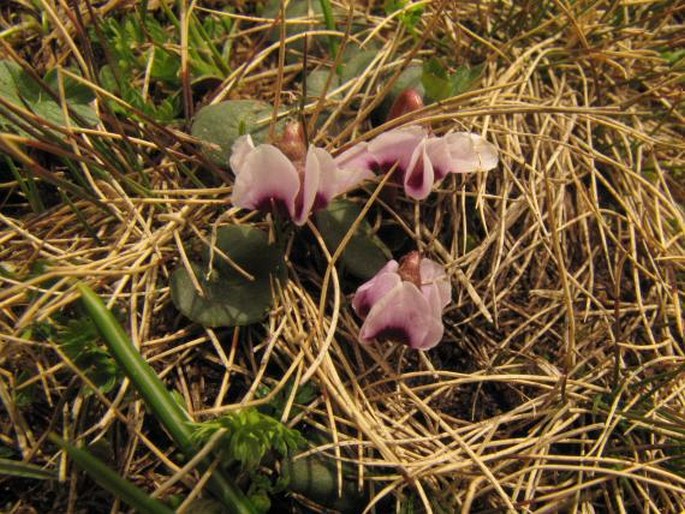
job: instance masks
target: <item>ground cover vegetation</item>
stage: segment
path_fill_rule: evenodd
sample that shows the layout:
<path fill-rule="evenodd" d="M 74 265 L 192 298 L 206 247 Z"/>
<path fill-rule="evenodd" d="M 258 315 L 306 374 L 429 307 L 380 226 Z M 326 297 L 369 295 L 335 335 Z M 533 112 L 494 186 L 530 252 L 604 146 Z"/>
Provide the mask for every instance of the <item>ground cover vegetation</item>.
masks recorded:
<path fill-rule="evenodd" d="M 432 513 L 475 512 L 673 513 L 685 511 L 685 242 L 684 45 L 682 4 L 663 0 L 493 1 L 402 0 L 178 1 L 9 0 L 0 5 L 0 504 L 2 512 L 236 512 L 365 512 Z"/>

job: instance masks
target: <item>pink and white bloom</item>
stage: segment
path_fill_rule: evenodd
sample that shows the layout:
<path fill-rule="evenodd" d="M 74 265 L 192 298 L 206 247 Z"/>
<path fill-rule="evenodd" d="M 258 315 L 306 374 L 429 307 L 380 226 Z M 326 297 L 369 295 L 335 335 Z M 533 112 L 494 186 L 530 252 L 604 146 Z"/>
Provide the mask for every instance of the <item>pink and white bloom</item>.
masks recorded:
<path fill-rule="evenodd" d="M 426 129 L 416 126 L 408 126 L 388 131 L 367 142 L 359 143 L 336 158 L 338 164 L 347 168 L 361 170 L 365 169 L 377 172 L 388 172 L 393 166 L 397 166 L 397 173 L 401 177 L 406 194 L 412 198 L 419 200 L 426 198 L 434 185 L 443 179 L 448 173 L 466 173 L 493 169 L 498 164 L 498 153 L 496 147 L 477 134 L 462 132 L 453 132 L 440 137 L 430 135 Z"/>
<path fill-rule="evenodd" d="M 351 171 L 344 169 L 336 163 L 330 153 L 324 149 L 312 146 L 306 149 L 303 141 L 299 141 L 298 127 L 291 125 L 286 130 L 284 137 L 280 142 L 280 148 L 271 144 L 262 144 L 255 146 L 250 135 L 240 136 L 233 145 L 230 164 L 236 176 L 232 196 L 233 204 L 244 209 L 269 210 L 274 206 L 283 208 L 298 226 L 304 225 L 311 212 L 326 207 L 334 197 L 356 187 L 360 182 L 373 176 L 372 171 L 361 168 Z"/>
<path fill-rule="evenodd" d="M 359 334 L 359 342 L 368 343 L 376 339 L 387 339 L 403 343 L 414 349 L 427 350 L 434 347 L 441 341 L 444 331 L 442 320 L 442 312 L 451 301 L 451 284 L 442 266 L 427 258 L 421 258 L 418 252 L 412 252 L 398 262 L 394 260 L 389 261 L 373 278 L 359 287 L 352 301 L 353 309 L 364 321 Z"/>

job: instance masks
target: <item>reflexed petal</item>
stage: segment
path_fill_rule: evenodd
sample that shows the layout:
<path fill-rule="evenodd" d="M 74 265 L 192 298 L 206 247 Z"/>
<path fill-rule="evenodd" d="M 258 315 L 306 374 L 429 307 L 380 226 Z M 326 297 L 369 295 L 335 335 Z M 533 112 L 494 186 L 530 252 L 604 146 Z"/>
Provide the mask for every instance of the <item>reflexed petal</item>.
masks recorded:
<path fill-rule="evenodd" d="M 370 153 L 376 160 L 379 165 L 389 167 L 398 162 L 402 171 L 406 170 L 418 145 L 427 137 L 427 133 L 425 129 L 417 126 L 409 126 L 385 132 L 373 139 L 369 144 L 368 149 Z"/>
<path fill-rule="evenodd" d="M 405 172 L 404 179 L 404 188 L 407 195 L 415 199 L 420 200 L 425 199 L 429 194 L 435 181 L 433 166 L 427 155 L 425 145 L 422 141 L 415 150 Z"/>
<path fill-rule="evenodd" d="M 306 221 L 313 208 L 325 179 L 323 175 L 324 170 L 321 168 L 327 164 L 323 161 L 321 153 L 326 154 L 332 163 L 332 159 L 326 151 L 310 146 L 306 156 L 306 160 L 302 180 L 302 187 L 301 194 L 297 199 L 294 218 L 293 219 L 296 225 L 303 225 Z"/>
<path fill-rule="evenodd" d="M 426 140 L 426 153 L 433 166 L 435 180 L 436 182 L 442 179 L 454 169 L 454 163 L 449 151 L 449 148 L 444 138 L 445 137 L 431 137 Z"/>
<path fill-rule="evenodd" d="M 401 278 L 397 272 L 398 268 L 398 264 L 396 260 L 391 260 L 370 280 L 363 284 L 358 288 L 352 301 L 352 306 L 356 313 L 363 319 L 377 302 L 387 293 L 402 282 Z"/>
<path fill-rule="evenodd" d="M 443 266 L 427 258 L 423 258 L 420 264 L 421 284 L 421 291 L 427 299 L 437 316 L 441 316 L 443 310 L 451 301 L 452 288 Z"/>
<path fill-rule="evenodd" d="M 434 316 L 427 324 L 428 329 L 423 339 L 419 344 L 415 345 L 410 344 L 410 347 L 417 350 L 426 351 L 438 345 L 442 340 L 444 332 L 444 327 L 441 316 Z"/>
<path fill-rule="evenodd" d="M 294 216 L 296 197 L 300 188 L 300 178 L 292 162 L 278 149 L 271 145 L 263 144 L 258 146 L 244 156 L 239 167 L 241 171 L 237 175 L 233 190 L 232 200 L 234 205 L 244 208 L 257 209 L 264 209 L 274 202 L 282 202 L 286 208 L 290 216 Z"/>
<path fill-rule="evenodd" d="M 365 169 L 361 168 L 354 169 L 350 168 L 345 168 L 337 166 L 334 171 L 334 176 L 332 184 L 333 193 L 331 197 L 339 195 L 356 188 L 364 181 L 374 178 L 374 172 L 369 168 Z"/>
<path fill-rule="evenodd" d="M 418 288 L 409 282 L 402 282 L 383 296 L 371 309 L 360 331 L 360 342 L 367 343 L 377 338 L 386 338 L 407 344 L 410 348 L 426 349 L 434 346 L 441 340 L 443 329 L 441 319 L 435 316 L 433 310 L 426 299 Z"/>
<path fill-rule="evenodd" d="M 336 157 L 335 156 L 335 161 L 338 167 L 350 170 L 370 170 L 377 164 L 374 157 L 369 152 L 367 142 L 363 142 L 356 144 Z"/>
<path fill-rule="evenodd" d="M 447 134 L 443 138 L 449 150 L 449 153 L 452 160 L 452 166 L 449 172 L 458 173 L 463 173 L 477 171 L 486 171 L 495 168 L 498 163 L 498 152 L 496 147 L 479 135 L 470 133 L 460 132 Z"/>
<path fill-rule="evenodd" d="M 236 176 L 239 175 L 243 167 L 248 154 L 255 148 L 253 141 L 249 134 L 241 136 L 237 139 L 235 141 L 232 147 L 231 155 L 229 160 L 231 168 Z"/>

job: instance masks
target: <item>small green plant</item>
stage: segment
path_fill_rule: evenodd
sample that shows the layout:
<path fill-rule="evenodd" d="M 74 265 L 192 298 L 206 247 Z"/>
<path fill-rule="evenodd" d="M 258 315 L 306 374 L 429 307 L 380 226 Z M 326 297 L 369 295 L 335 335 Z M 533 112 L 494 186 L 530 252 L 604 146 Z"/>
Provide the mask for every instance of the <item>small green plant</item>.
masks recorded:
<path fill-rule="evenodd" d="M 282 475 L 274 481 L 261 467 L 274 458 L 286 459 L 307 443 L 304 437 L 296 430 L 289 428 L 277 420 L 253 408 L 247 408 L 209 421 L 193 425 L 193 439 L 198 446 L 207 441 L 219 430 L 225 430 L 218 445 L 219 452 L 225 465 L 230 466 L 236 464 L 241 472 L 249 478 L 250 484 L 247 494 L 255 507 L 261 512 L 268 512 L 271 504 L 270 496 L 284 490 L 288 482 L 287 475 Z"/>
<path fill-rule="evenodd" d="M 384 4 L 384 8 L 387 15 L 390 15 L 398 11 L 402 11 L 398 15 L 398 19 L 407 30 L 413 35 L 418 35 L 416 27 L 420 20 L 424 10 L 422 5 L 413 5 L 407 0 L 385 0 Z"/>
<path fill-rule="evenodd" d="M 459 67 L 454 73 L 450 73 L 437 59 L 433 58 L 423 63 L 423 70 L 421 81 L 428 98 L 434 101 L 440 101 L 463 93 L 475 86 L 476 82 L 480 79 L 484 66 L 483 64 L 471 67 L 464 65 Z"/>
<path fill-rule="evenodd" d="M 101 44 L 111 55 L 111 62 L 101 67 L 99 77 L 105 89 L 120 96 L 123 100 L 144 114 L 160 122 L 170 122 L 181 114 L 181 56 L 178 48 L 180 44 L 179 23 L 172 11 L 168 9 L 165 13 L 168 20 L 161 21 L 154 17 L 135 13 L 120 19 L 112 18 L 104 21 L 101 32 L 102 36 Z M 231 47 L 226 37 L 233 27 L 229 17 L 207 17 L 201 22 L 194 15 L 190 21 L 189 69 L 191 82 L 209 79 L 222 80 L 230 70 L 226 64 Z M 110 107 L 117 113 L 130 114 L 123 105 L 110 101 Z M 227 41 L 221 52 L 214 44 L 218 41 Z M 93 39 L 97 39 L 97 32 L 92 32 Z"/>
<path fill-rule="evenodd" d="M 202 423 L 194 424 L 193 437 L 197 444 L 205 442 L 218 430 L 225 429 L 226 433 L 222 438 L 220 445 L 221 453 L 230 461 L 237 461 L 243 470 L 255 471 L 266 455 L 270 452 L 275 451 L 282 457 L 286 457 L 305 444 L 305 440 L 297 430 L 291 429 L 275 419 L 252 408 L 248 408 Z"/>
<path fill-rule="evenodd" d="M 106 350 L 101 346 L 102 340 L 93 321 L 88 317 L 75 314 L 69 317 L 61 316 L 51 321 L 34 324 L 30 332 L 39 339 L 54 342 L 58 347 L 84 374 L 102 393 L 109 393 L 123 377 L 114 360 Z"/>

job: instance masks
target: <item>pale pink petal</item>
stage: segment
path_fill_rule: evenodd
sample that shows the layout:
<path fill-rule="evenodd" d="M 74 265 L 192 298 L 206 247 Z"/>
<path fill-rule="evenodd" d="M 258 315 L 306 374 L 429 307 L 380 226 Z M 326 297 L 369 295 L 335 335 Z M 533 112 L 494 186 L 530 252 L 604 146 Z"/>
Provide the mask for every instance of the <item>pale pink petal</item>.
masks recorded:
<path fill-rule="evenodd" d="M 365 169 L 361 168 L 354 169 L 348 168 L 344 168 L 337 166 L 334 171 L 334 177 L 332 183 L 333 196 L 339 195 L 356 188 L 364 181 L 372 179 L 374 175 L 373 171 L 369 168 Z"/>
<path fill-rule="evenodd" d="M 375 159 L 379 167 L 383 169 L 389 169 L 397 162 L 401 172 L 405 172 L 409 165 L 415 150 L 418 146 L 427 136 L 426 130 L 417 126 L 410 126 L 384 132 L 372 140 L 369 144 L 368 148 L 369 152 Z"/>
<path fill-rule="evenodd" d="M 240 170 L 234 183 L 232 199 L 234 205 L 244 208 L 268 210 L 273 203 L 282 203 L 291 217 L 295 215 L 295 201 L 300 188 L 300 178 L 292 162 L 278 149 L 272 145 L 262 144 L 253 149 L 243 156 L 239 166 Z"/>
<path fill-rule="evenodd" d="M 322 166 L 321 156 L 319 152 L 328 153 L 323 150 L 310 146 L 306 156 L 306 160 L 302 178 L 302 189 L 296 201 L 295 215 L 293 217 L 295 224 L 300 226 L 304 224 L 311 213 L 324 180 Z"/>
<path fill-rule="evenodd" d="M 498 152 L 496 147 L 479 135 L 471 133 L 460 132 L 446 134 L 443 138 L 449 152 L 451 160 L 451 166 L 448 172 L 457 173 L 465 173 L 477 171 L 486 171 L 495 168 L 498 163 Z"/>
<path fill-rule="evenodd" d="M 367 343 L 375 339 L 388 339 L 406 344 L 412 348 L 419 349 L 425 349 L 435 346 L 442 339 L 443 330 L 441 318 L 435 316 L 433 310 L 427 300 L 416 286 L 409 282 L 402 282 L 384 295 L 371 309 L 360 331 L 360 342 Z"/>
<path fill-rule="evenodd" d="M 454 167 L 454 163 L 451 155 L 449 151 L 449 147 L 444 137 L 430 137 L 425 141 L 426 153 L 433 167 L 435 180 L 436 182 L 444 178 Z"/>
<path fill-rule="evenodd" d="M 418 345 L 410 346 L 410 347 L 417 350 L 426 351 L 438 345 L 442 340 L 444 332 L 444 326 L 441 317 L 433 317 L 428 324 L 428 330 L 422 341 Z"/>
<path fill-rule="evenodd" d="M 396 260 L 391 260 L 371 279 L 358 288 L 352 300 L 352 306 L 356 313 L 363 319 L 375 304 L 387 293 L 402 282 L 400 275 L 397 272 L 399 266 Z"/>
<path fill-rule="evenodd" d="M 371 170 L 376 165 L 376 161 L 369 151 L 367 142 L 361 142 L 356 144 L 341 154 L 335 157 L 336 165 L 342 168 L 350 170 Z"/>
<path fill-rule="evenodd" d="M 236 176 L 239 175 L 243 167 L 248 154 L 255 148 L 253 141 L 250 135 L 243 135 L 236 139 L 232 147 L 231 155 L 229 160 L 231 168 Z"/>
<path fill-rule="evenodd" d="M 429 195 L 435 180 L 433 166 L 427 155 L 426 150 L 425 143 L 421 142 L 415 150 L 404 176 L 404 187 L 405 191 L 408 196 L 418 200 L 424 199 Z"/>
<path fill-rule="evenodd" d="M 421 286 L 421 290 L 424 295 L 433 309 L 436 316 L 441 316 L 443 310 L 451 301 L 452 286 L 446 274 L 443 266 L 427 258 L 423 258 L 420 264 Z"/>

